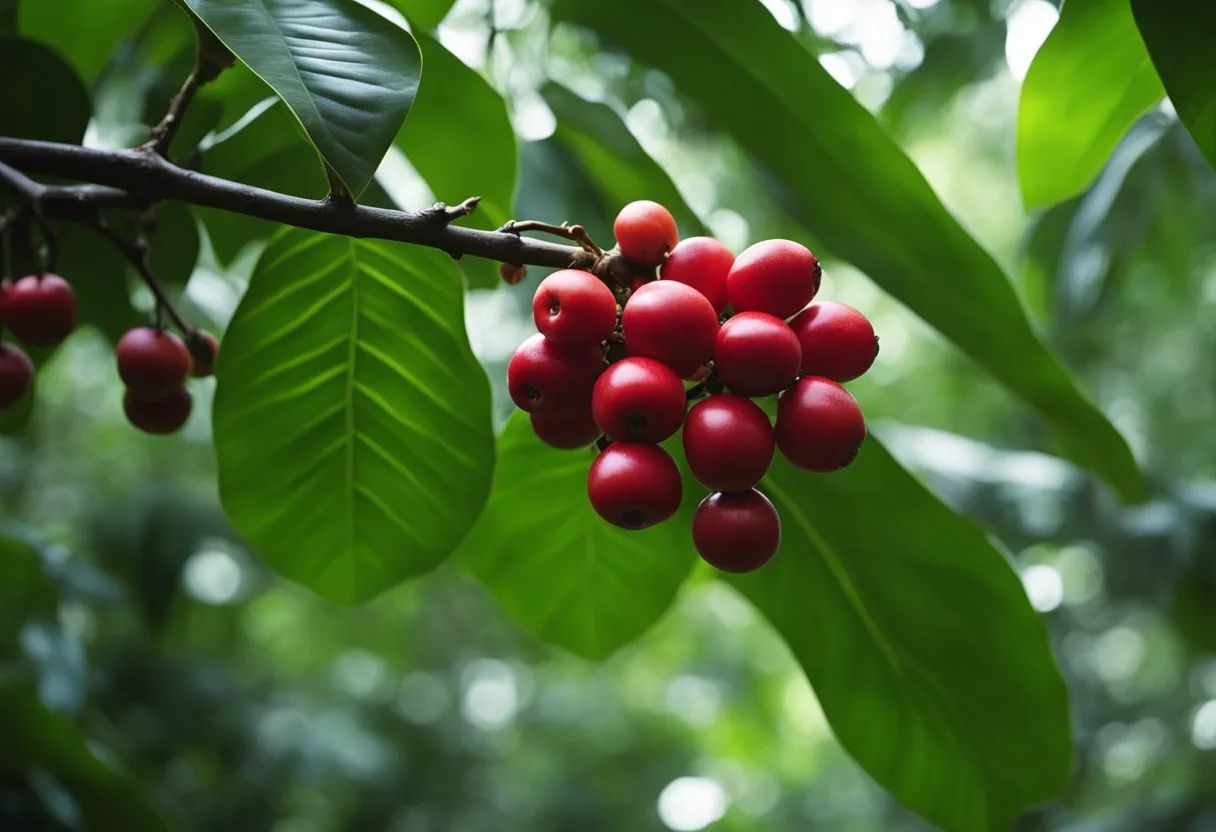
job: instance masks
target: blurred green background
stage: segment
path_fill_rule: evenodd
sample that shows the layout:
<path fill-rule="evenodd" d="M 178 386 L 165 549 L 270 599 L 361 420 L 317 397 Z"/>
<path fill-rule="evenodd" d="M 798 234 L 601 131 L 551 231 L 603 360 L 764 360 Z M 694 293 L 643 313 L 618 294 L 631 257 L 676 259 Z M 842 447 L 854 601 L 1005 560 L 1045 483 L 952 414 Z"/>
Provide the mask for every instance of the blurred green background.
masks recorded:
<path fill-rule="evenodd" d="M 451 564 L 355 609 L 330 604 L 265 572 L 226 523 L 217 500 L 209 421 L 211 381 L 196 386 L 196 413 L 180 436 L 155 440 L 124 423 L 109 344 L 98 332 L 81 331 L 40 370 L 34 418 L 23 433 L 0 440 L 0 498 L 10 556 L 0 568 L 0 613 L 21 625 L 12 661 L 36 664 L 42 702 L 83 722 L 91 749 L 125 768 L 132 783 L 32 766 L 0 781 L 0 829 L 80 828 L 89 802 L 69 786 L 79 777 L 116 802 L 140 792 L 181 829 L 277 832 L 491 830 L 916 830 L 930 828 L 878 789 L 835 743 L 805 677 L 780 640 L 733 589 L 698 572 L 659 626 L 600 666 L 541 645 L 507 619 L 488 595 Z M 1216 176 L 1166 104 L 1140 118 L 1084 195 L 1029 217 L 1022 209 L 1013 158 L 1020 79 L 1059 13 L 1047 0 L 765 0 L 775 19 L 821 55 L 821 63 L 888 127 L 963 226 L 1001 261 L 1042 332 L 1132 444 L 1155 497 L 1126 508 L 1102 485 L 1050 454 L 1041 424 L 995 382 L 856 270 L 828 258 L 821 296 L 846 301 L 872 317 L 883 344 L 875 369 L 852 387 L 875 432 L 950 505 L 981 523 L 1011 551 L 1033 605 L 1047 618 L 1071 695 L 1077 761 L 1068 793 L 1022 818 L 1021 830 L 1216 830 L 1216 481 Z M 582 223 L 604 243 L 613 212 L 555 139 L 548 77 L 615 110 L 707 229 L 735 249 L 783 231 L 782 193 L 662 75 L 634 64 L 571 26 L 550 31 L 543 2 L 460 0 L 438 28 L 438 40 L 508 97 L 523 159 L 515 216 Z M 116 147 L 136 141 L 148 115 L 132 102 L 179 84 L 181 66 L 147 67 L 133 41 L 97 77 L 88 143 Z M 511 412 L 503 378 L 506 359 L 531 329 L 530 298 L 541 269 L 519 287 L 472 291 L 466 311 L 470 337 L 493 382 L 499 420 Z M 222 330 L 256 259 L 256 245 L 227 262 L 203 236 L 202 256 L 185 290 L 190 314 Z M 377 177 L 388 195 L 407 208 L 429 204 L 435 197 L 396 149 Z M 19 549 L 35 548 L 56 584 L 46 597 L 21 589 Z M 20 732 L 12 711 L 0 751 Z"/>

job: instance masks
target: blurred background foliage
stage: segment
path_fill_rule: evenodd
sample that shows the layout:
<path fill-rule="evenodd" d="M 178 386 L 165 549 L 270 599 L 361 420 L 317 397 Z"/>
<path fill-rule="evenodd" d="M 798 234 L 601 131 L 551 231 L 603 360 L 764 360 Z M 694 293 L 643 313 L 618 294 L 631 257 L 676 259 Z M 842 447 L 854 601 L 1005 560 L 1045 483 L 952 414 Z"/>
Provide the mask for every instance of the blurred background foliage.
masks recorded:
<path fill-rule="evenodd" d="M 874 785 L 834 742 L 804 675 L 779 639 L 733 589 L 700 571 L 659 626 L 600 666 L 537 644 L 452 564 L 355 609 L 335 606 L 266 573 L 226 523 L 217 501 L 206 384 L 185 432 L 168 440 L 142 436 L 124 424 L 105 333 L 84 330 L 46 362 L 29 424 L 0 440 L 0 750 L 21 763 L 0 778 L 0 829 L 158 829 L 157 812 L 176 829 L 299 832 L 342 830 L 916 830 L 929 828 Z M 953 507 L 978 521 L 1009 548 L 1034 606 L 1046 617 L 1071 693 L 1077 763 L 1067 794 L 1021 819 L 1022 830 L 1212 830 L 1216 821 L 1216 430 L 1216 176 L 1166 103 L 1144 115 L 1121 141 L 1092 186 L 1072 200 L 1029 216 L 1022 210 L 1013 155 L 1020 81 L 1059 13 L 1047 0 L 765 0 L 765 6 L 875 115 L 913 158 L 955 216 L 1006 267 L 1039 328 L 1129 440 L 1150 481 L 1151 501 L 1126 508 L 1102 485 L 1047 452 L 1042 426 L 1007 392 L 860 272 L 827 259 L 824 294 L 864 309 L 883 338 L 881 359 L 853 388 L 878 434 Z M 781 189 L 661 74 L 637 65 L 573 26 L 550 27 L 546 4 L 527 0 L 395 3 L 436 32 L 438 42 L 484 75 L 507 100 L 521 152 L 515 216 L 582 223 L 601 241 L 619 204 L 643 195 L 667 200 L 687 234 L 704 227 L 736 250 L 762 237 L 795 236 Z M 90 0 L 107 11 L 86 28 L 45 0 L 23 5 L 22 34 L 54 43 L 89 87 L 95 111 L 85 141 L 98 146 L 128 146 L 144 137 L 189 66 L 190 26 L 167 4 Z M 199 100 L 197 132 L 225 175 L 315 196 L 314 161 L 271 107 L 225 151 L 222 132 L 250 110 L 236 74 Z M 182 291 L 191 316 L 222 330 L 243 290 L 264 233 L 244 220 L 200 226 L 201 256 Z M 473 290 L 466 311 L 471 341 L 493 380 L 499 420 L 511 411 L 502 383 L 506 359 L 530 329 L 529 300 L 540 269 L 520 287 Z M 431 151 L 398 146 L 380 169 L 376 200 L 418 208 L 434 198 L 421 172 Z M 196 236 L 188 226 L 164 258 L 189 263 Z M 638 192 L 656 182 L 649 165 L 675 182 L 672 193 Z M 603 104 L 566 115 L 572 93 Z"/>

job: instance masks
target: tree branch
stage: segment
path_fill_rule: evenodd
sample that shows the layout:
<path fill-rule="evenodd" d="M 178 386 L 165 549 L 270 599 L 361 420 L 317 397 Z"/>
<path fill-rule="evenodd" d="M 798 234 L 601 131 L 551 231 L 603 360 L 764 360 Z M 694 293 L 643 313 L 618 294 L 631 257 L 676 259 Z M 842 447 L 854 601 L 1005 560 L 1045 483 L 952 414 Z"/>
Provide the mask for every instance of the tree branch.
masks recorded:
<path fill-rule="evenodd" d="M 484 231 L 451 225 L 451 221 L 472 209 L 476 202 L 468 200 L 457 206 L 407 212 L 295 197 L 222 179 L 179 167 L 155 153 L 138 150 L 100 150 L 72 145 L 0 137 L 0 161 L 23 171 L 89 183 L 84 186 L 43 186 L 42 207 L 48 217 L 80 221 L 100 207 L 145 207 L 161 200 L 175 200 L 327 233 L 403 242 L 440 249 L 457 258 L 466 254 L 503 262 L 558 268 L 582 268 L 627 286 L 632 267 L 614 251 L 598 256 L 582 248 L 523 238 L 514 233 Z"/>

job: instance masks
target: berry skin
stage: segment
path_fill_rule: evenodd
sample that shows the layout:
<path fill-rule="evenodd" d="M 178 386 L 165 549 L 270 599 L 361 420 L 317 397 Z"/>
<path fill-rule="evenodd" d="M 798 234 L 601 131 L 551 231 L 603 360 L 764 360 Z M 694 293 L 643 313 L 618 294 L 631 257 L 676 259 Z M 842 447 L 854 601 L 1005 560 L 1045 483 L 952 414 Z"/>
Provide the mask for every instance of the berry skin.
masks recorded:
<path fill-rule="evenodd" d="M 614 233 L 621 253 L 630 261 L 639 266 L 650 268 L 660 265 L 666 254 L 675 247 L 679 239 L 677 225 L 671 214 L 664 206 L 652 201 L 642 200 L 628 203 L 618 214 L 614 222 Z"/>
<path fill-rule="evenodd" d="M 682 492 L 680 473 L 674 460 L 664 449 L 656 445 L 618 442 L 611 445 L 598 456 L 591 466 L 588 477 L 588 496 L 593 509 L 606 521 L 626 529 L 639 530 L 661 523 L 675 514 L 681 504 Z"/>
<path fill-rule="evenodd" d="M 866 434 L 865 420 L 859 405 L 850 393 L 838 383 L 822 377 L 804 376 L 780 397 L 775 428 L 776 445 L 783 455 L 797 467 L 816 472 L 827 472 L 846 467 L 855 459 Z"/>
<path fill-rule="evenodd" d="M 570 450 L 588 447 L 600 436 L 601 432 L 592 415 L 590 408 L 584 406 L 580 408 L 534 412 L 530 414 L 531 423 L 535 433 L 540 440 L 552 447 L 564 450 Z"/>
<path fill-rule="evenodd" d="M 196 377 L 206 377 L 212 375 L 214 370 L 214 364 L 219 345 L 218 339 L 212 334 L 205 331 L 199 330 L 187 337 L 187 346 L 192 358 L 191 376 Z"/>
<path fill-rule="evenodd" d="M 681 379 L 670 367 L 656 360 L 642 357 L 630 357 L 612 365 L 597 379 L 592 396 L 592 411 L 596 422 L 606 435 L 616 441 L 657 443 L 673 435 L 684 421 L 686 405 L 685 391 Z"/>
<path fill-rule="evenodd" d="M 0 318 L 13 334 L 23 342 L 31 346 L 46 347 L 57 345 L 71 333 L 76 323 L 76 300 L 74 291 L 68 282 L 54 274 L 26 276 L 11 284 L 6 283 L 0 295 Z"/>
<path fill-rule="evenodd" d="M 767 471 L 774 453 L 774 432 L 767 416 L 759 406 L 747 398 L 731 394 L 717 394 L 702 400 L 693 406 L 687 415 L 682 435 L 683 445 L 690 469 L 697 480 L 710 489 L 734 492 L 747 490 L 755 486 Z"/>
<path fill-rule="evenodd" d="M 572 347 L 556 345 L 538 333 L 524 341 L 512 356 L 507 369 L 508 388 L 511 398 L 518 407 L 527 412 L 542 410 L 563 410 L 588 404 L 593 387 L 602 367 L 601 351 L 598 345 Z"/>
<path fill-rule="evenodd" d="M 672 281 L 658 280 L 641 287 L 629 299 L 622 314 L 622 328 L 630 355 L 652 358 L 667 364 L 681 377 L 692 376 L 710 356 L 718 329 L 718 318 L 709 301 L 701 294 L 687 285 Z"/>
<path fill-rule="evenodd" d="M 732 573 L 746 573 L 760 568 L 770 561 L 779 548 L 781 540 L 780 518 L 774 506 L 761 492 L 749 490 L 738 493 L 714 493 L 705 498 L 697 508 L 692 524 L 692 536 L 697 550 L 706 562 L 720 570 Z"/>
<path fill-rule="evenodd" d="M 660 268 L 660 278 L 685 283 L 700 292 L 709 300 L 716 313 L 720 314 L 727 305 L 727 276 L 735 260 L 734 255 L 727 246 L 710 237 L 692 237 L 681 241 L 675 246 Z"/>
<path fill-rule="evenodd" d="M 822 273 L 819 261 L 806 247 L 789 240 L 773 239 L 757 243 L 746 249 L 736 259 L 727 278 L 728 299 L 736 311 L 761 311 L 783 319 L 794 315 L 811 301 L 819 289 Z"/>
<path fill-rule="evenodd" d="M 591 273 L 579 270 L 567 269 L 552 273 L 540 283 L 533 300 L 533 316 L 538 331 L 555 344 L 575 346 L 600 343 L 611 334 L 616 324 L 617 316 L 616 302 L 611 290 Z"/>
<path fill-rule="evenodd" d="M 878 353 L 878 341 L 872 325 L 864 315 L 851 307 L 839 302 L 827 301 L 812 304 L 793 318 L 790 323 L 800 342 L 802 349 L 801 369 L 804 374 L 821 376 L 840 382 L 852 381 L 862 375 L 873 365 Z"/>
<path fill-rule="evenodd" d="M 34 371 L 33 364 L 23 350 L 12 344 L 0 344 L 0 410 L 10 408 L 23 398 L 30 386 Z"/>
<path fill-rule="evenodd" d="M 152 400 L 140 399 L 129 388 L 125 393 L 123 402 L 124 412 L 129 422 L 135 427 L 147 433 L 158 435 L 170 434 L 181 428 L 189 417 L 192 407 L 192 395 L 187 387 L 181 386 L 164 398 Z"/>
<path fill-rule="evenodd" d="M 720 378 L 733 392 L 754 397 L 772 395 L 788 387 L 797 377 L 801 360 L 801 349 L 798 338 L 790 327 L 781 319 L 761 312 L 741 312 L 733 316 L 722 325 L 716 337 L 713 354 L 715 367 Z"/>
<path fill-rule="evenodd" d="M 173 333 L 152 327 L 140 327 L 129 331 L 122 336 L 116 348 L 118 373 L 130 393 L 138 399 L 155 400 L 167 397 L 184 384 L 191 371 L 191 355 L 184 342 Z"/>

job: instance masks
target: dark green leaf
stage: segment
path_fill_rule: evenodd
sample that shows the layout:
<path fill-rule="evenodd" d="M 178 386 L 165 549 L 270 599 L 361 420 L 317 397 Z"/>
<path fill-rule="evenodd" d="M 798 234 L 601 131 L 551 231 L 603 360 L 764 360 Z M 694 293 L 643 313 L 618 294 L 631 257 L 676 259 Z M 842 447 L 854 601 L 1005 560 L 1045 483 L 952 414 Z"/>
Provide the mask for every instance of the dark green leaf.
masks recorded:
<path fill-rule="evenodd" d="M 542 141 L 526 142 L 520 147 L 521 167 L 521 185 L 516 202 L 516 215 L 521 218 L 544 218 L 552 222 L 570 221 L 583 225 L 594 239 L 603 241 L 612 240 L 613 218 L 620 206 L 614 206 L 611 213 L 605 207 L 596 189 L 571 153 L 551 137 Z"/>
<path fill-rule="evenodd" d="M 360 602 L 410 577 L 430 571 L 458 545 L 480 512 L 489 490 L 494 455 L 488 380 L 468 346 L 463 316 L 461 279 L 449 257 L 436 250 L 293 231 L 277 236 L 263 254 L 224 341 L 217 368 L 218 384 L 213 418 L 222 502 L 235 527 L 269 566 L 326 597 L 345 602 Z"/>
<path fill-rule="evenodd" d="M 18 8 L 19 0 L 0 0 L 0 35 L 8 36 L 17 34 Z"/>
<path fill-rule="evenodd" d="M 581 22 L 626 45 L 637 58 L 664 70 L 713 120 L 780 177 L 801 200 L 800 220 L 835 254 L 855 264 L 939 330 L 1038 411 L 1053 426 L 1067 455 L 1106 478 L 1126 498 L 1141 498 L 1144 484 L 1123 438 L 1079 390 L 1063 366 L 1035 332 L 1009 282 L 996 262 L 950 215 L 912 161 L 885 134 L 872 116 L 827 74 L 815 57 L 778 25 L 760 2 L 704 3 L 693 0 L 625 0 L 608 4 L 558 0 L 553 11 L 558 18 Z"/>
<path fill-rule="evenodd" d="M 55 617 L 57 602 L 55 585 L 45 569 L 37 548 L 31 542 L 4 531 L 0 533 L 0 659 L 14 655 L 17 647 L 17 635 L 28 619 L 34 616 Z"/>
<path fill-rule="evenodd" d="M 775 560 L 759 571 L 730 579 L 780 631 L 805 670 L 836 737 L 869 774 L 911 808 L 948 830 L 1008 830 L 1019 811 L 1064 789 L 1070 768 L 1071 749 L 1066 690 L 1052 656 L 1044 623 L 1032 609 L 1016 574 L 979 528 L 948 509 L 893 460 L 872 436 L 851 468 L 827 476 L 808 474 L 777 458 L 761 486 L 782 514 L 783 544 Z"/>
<path fill-rule="evenodd" d="M 1211 46 L 1216 33 L 1216 5 L 1206 0 L 1131 0 L 1133 14 L 1157 71 L 1179 117 L 1212 166 L 1216 169 L 1216 66 L 1211 59 Z"/>
<path fill-rule="evenodd" d="M 184 0 L 191 10 L 238 58 L 266 82 L 291 109 L 328 166 L 347 192 L 357 197 L 368 184 L 410 109 L 418 85 L 421 63 L 418 47 L 408 32 L 355 0 L 252 0 L 246 3 L 234 3 L 223 0 Z"/>
<path fill-rule="evenodd" d="M 490 230 L 508 221 L 518 179 L 518 154 L 515 136 L 504 99 L 479 75 L 429 36 L 418 35 L 427 71 L 411 115 L 395 141 L 440 201 L 455 204 L 475 194 L 483 198 L 477 209 L 460 223 Z M 472 258 L 462 265 L 472 286 L 493 286 L 500 280 L 494 263 Z"/>
<path fill-rule="evenodd" d="M 408 19 L 413 27 L 418 30 L 429 31 L 435 28 L 444 18 L 455 3 L 455 0 L 388 0 L 390 4 L 400 10 Z"/>
<path fill-rule="evenodd" d="M 79 224 L 65 224 L 60 227 L 60 273 L 73 284 L 76 295 L 79 323 L 96 326 L 112 343 L 117 341 L 127 329 L 146 323 L 146 317 L 135 310 L 130 303 L 129 263 L 116 246 L 93 230 Z"/>
<path fill-rule="evenodd" d="M 533 434 L 527 414 L 515 413 L 500 436 L 494 489 L 482 516 L 459 552 L 462 565 L 490 591 L 512 617 L 539 637 L 589 659 L 603 659 L 650 628 L 668 608 L 696 560 L 689 533 L 690 517 L 698 499 L 696 485 L 686 489 L 682 511 L 665 523 L 640 532 L 624 531 L 601 520 L 586 499 L 586 480 L 595 451 L 557 451 L 541 443 Z"/>
<path fill-rule="evenodd" d="M 117 3 L 92 0 L 56 0 L 48 2 L 26 0 L 21 6 L 19 18 L 21 34 L 52 46 L 69 61 L 83 79 L 91 85 L 96 80 L 124 39 L 132 34 L 159 9 L 161 0 L 123 0 Z"/>
<path fill-rule="evenodd" d="M 1130 125 L 1165 94 L 1135 24 L 1127 0 L 1071 0 L 1064 5 L 1059 20 L 1032 62 L 1022 87 L 1018 120 L 1018 172 L 1026 210 L 1065 201 L 1088 187 Z"/>
<path fill-rule="evenodd" d="M 72 68 L 55 52 L 44 45 L 20 38 L 0 37 L 0 78 L 4 78 L 4 92 L 0 99 L 0 136 L 72 143 L 80 143 L 91 115 L 91 106 L 88 93 Z M 55 106 L 48 106 L 47 102 L 55 102 Z"/>
<path fill-rule="evenodd" d="M 609 105 L 586 101 L 558 84 L 550 83 L 541 92 L 558 121 L 553 138 L 578 160 L 583 171 L 600 195 L 607 214 L 613 217 L 622 206 L 633 200 L 650 199 L 665 205 L 676 218 L 684 237 L 704 233 L 704 228 L 666 173 L 644 150 L 617 113 Z"/>

